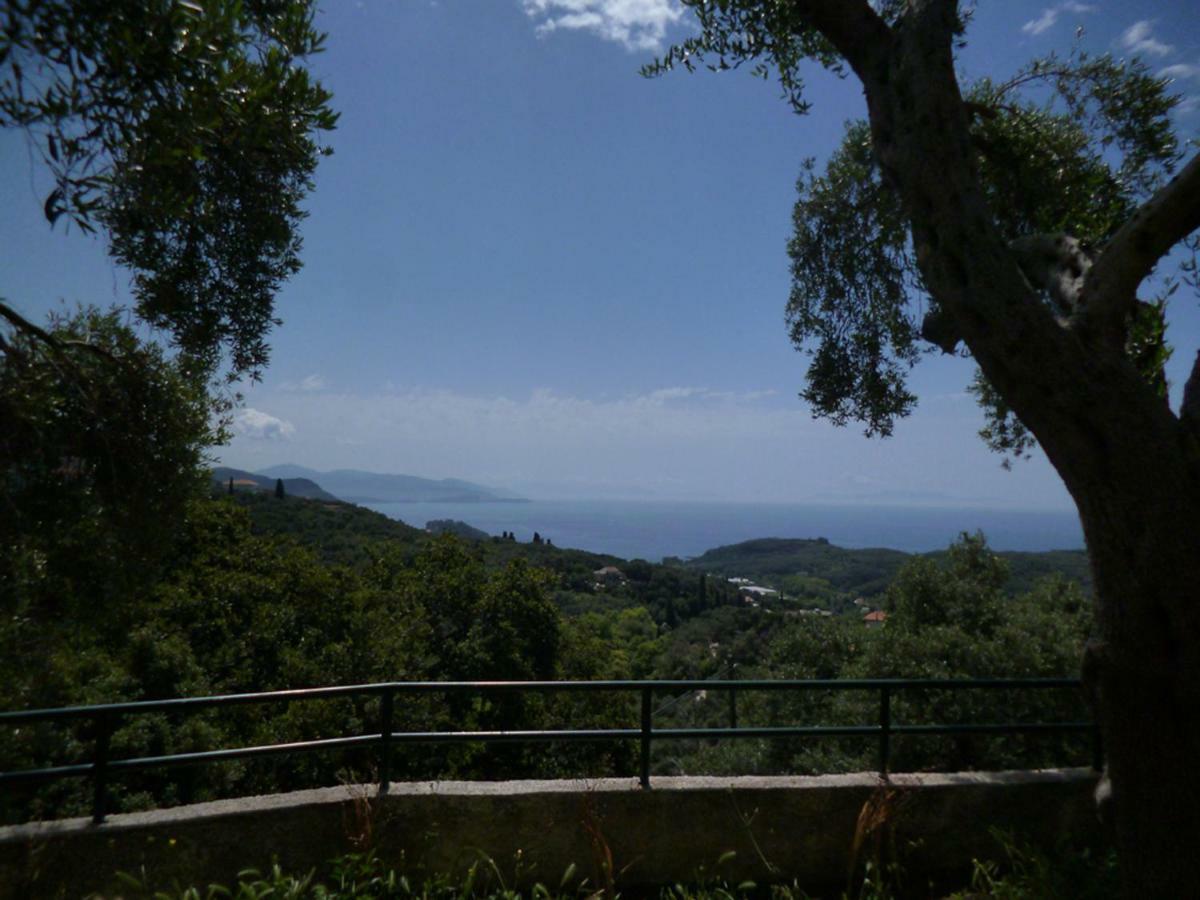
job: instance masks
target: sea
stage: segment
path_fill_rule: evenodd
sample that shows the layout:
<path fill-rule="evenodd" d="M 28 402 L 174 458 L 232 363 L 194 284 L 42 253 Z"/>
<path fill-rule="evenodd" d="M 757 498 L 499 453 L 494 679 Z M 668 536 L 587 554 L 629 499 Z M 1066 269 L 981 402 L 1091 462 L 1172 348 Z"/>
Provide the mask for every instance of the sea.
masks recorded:
<path fill-rule="evenodd" d="M 667 556 L 690 558 L 712 548 L 757 538 L 826 538 L 830 543 L 847 548 L 888 548 L 911 552 L 925 552 L 945 548 L 963 532 L 983 531 L 992 549 L 1022 551 L 1081 549 L 1085 543 L 1075 511 L 1031 511 L 965 508 L 668 501 L 582 500 L 533 500 L 520 502 L 457 503 L 371 503 L 361 504 L 420 529 L 434 519 L 456 519 L 495 536 L 510 530 L 521 541 L 530 541 L 535 531 L 560 547 L 581 549 L 627 559 L 640 558 L 656 562 Z"/>

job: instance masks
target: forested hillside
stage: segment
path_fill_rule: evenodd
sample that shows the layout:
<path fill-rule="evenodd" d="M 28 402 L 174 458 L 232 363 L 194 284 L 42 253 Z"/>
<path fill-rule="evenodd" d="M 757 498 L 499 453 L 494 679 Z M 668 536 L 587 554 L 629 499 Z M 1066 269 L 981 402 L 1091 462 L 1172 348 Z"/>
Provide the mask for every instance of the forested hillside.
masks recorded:
<path fill-rule="evenodd" d="M 337 501 L 338 498 L 322 489 L 318 484 L 310 479 L 302 477 L 277 478 L 222 466 L 212 469 L 211 478 L 215 489 L 224 489 L 229 493 L 241 491 L 256 491 L 275 492 L 281 484 L 285 496 L 300 497 L 330 501 Z"/>
<path fill-rule="evenodd" d="M 747 577 L 798 595 L 834 591 L 869 597 L 882 593 L 902 566 L 913 558 L 912 554 L 884 548 L 848 549 L 832 545 L 825 538 L 807 539 L 764 538 L 711 549 L 686 563 L 689 569 L 732 576 Z M 1000 551 L 996 553 L 1008 563 L 1010 571 L 1008 590 L 1013 593 L 1028 591 L 1043 577 L 1057 574 L 1077 582 L 1090 594 L 1091 576 L 1086 553 L 1082 549 L 1038 552 Z M 946 555 L 944 549 L 926 555 L 939 560 Z"/>
<path fill-rule="evenodd" d="M 354 505 L 252 492 L 194 498 L 156 568 L 125 580 L 126 591 L 99 604 L 83 583 L 43 582 L 26 571 L 23 612 L 0 626 L 1 707 L 24 708 L 393 680 L 1074 675 L 1089 622 L 1081 586 L 1059 575 L 1015 591 L 1008 561 L 974 537 L 930 557 L 908 557 L 889 551 L 846 551 L 821 542 L 754 542 L 704 555 L 713 564 L 660 565 L 496 537 L 472 540 L 421 531 Z M 181 717 L 149 716 L 124 723 L 113 737 L 114 753 L 132 756 L 360 733 L 376 726 L 375 701 L 338 700 Z M 124 809 L 294 788 L 370 776 L 370 755 L 344 752 L 129 775 L 113 786 L 115 805 Z M 404 706 L 395 727 L 425 730 L 464 728 L 630 726 L 638 717 L 630 697 L 564 694 L 487 703 L 435 695 Z M 632 774 L 634 747 L 504 745 L 404 750 L 393 777 Z M 662 772 L 804 772 L 871 767 L 874 745 L 852 740 L 749 742 L 656 745 L 655 768 Z M 1060 740 L 898 740 L 895 760 L 908 769 L 1052 763 L 1086 756 L 1086 747 Z M 875 714 L 872 697 L 849 694 L 796 697 L 741 692 L 740 724 L 869 722 Z M 898 698 L 896 719 L 917 722 L 971 715 L 994 719 L 1081 714 L 1074 696 L 990 696 L 983 711 L 958 696 Z M 0 768 L 75 762 L 90 744 L 90 734 L 49 724 L 0 734 Z M 64 782 L 50 788 L 5 794 L 5 819 L 84 812 L 85 784 Z M 727 699 L 714 692 L 658 697 L 655 724 L 727 724 Z M 890 613 L 884 628 L 866 629 L 853 597 L 881 579 L 872 602 Z M 785 594 L 745 596 L 727 578 L 737 571 L 775 580 Z"/>

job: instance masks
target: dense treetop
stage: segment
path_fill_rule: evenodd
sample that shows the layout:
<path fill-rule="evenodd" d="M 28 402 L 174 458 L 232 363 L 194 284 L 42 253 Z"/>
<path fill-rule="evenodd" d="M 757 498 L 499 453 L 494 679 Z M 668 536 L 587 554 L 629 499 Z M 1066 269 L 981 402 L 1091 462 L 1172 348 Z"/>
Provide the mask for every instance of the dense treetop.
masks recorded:
<path fill-rule="evenodd" d="M 50 225 L 64 218 L 84 231 L 103 230 L 113 259 L 133 271 L 137 315 L 167 332 L 192 365 L 212 374 L 226 359 L 230 376 L 258 376 L 268 359 L 267 334 L 276 322 L 273 299 L 283 281 L 299 269 L 301 205 L 323 150 L 317 135 L 334 127 L 337 117 L 329 108 L 330 96 L 299 63 L 321 49 L 323 38 L 314 28 L 312 2 L 147 3 L 135 0 L 94 3 L 48 0 L 5 4 L 0 16 L 0 127 L 23 128 L 56 182 L 43 207 Z M 14 328 L 27 325 L 8 305 L 0 304 L 0 312 Z"/>

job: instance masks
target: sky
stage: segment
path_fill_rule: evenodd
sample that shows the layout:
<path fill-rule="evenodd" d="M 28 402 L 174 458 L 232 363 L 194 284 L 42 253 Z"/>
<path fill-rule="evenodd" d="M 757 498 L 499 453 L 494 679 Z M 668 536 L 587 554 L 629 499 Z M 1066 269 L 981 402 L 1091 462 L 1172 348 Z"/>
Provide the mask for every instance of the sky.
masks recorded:
<path fill-rule="evenodd" d="M 271 363 L 261 383 L 246 386 L 230 444 L 214 451 L 222 463 L 253 470 L 278 463 L 462 478 L 539 498 L 630 498 L 806 502 L 866 501 L 1041 509 L 1069 509 L 1070 498 L 1040 455 L 1006 472 L 976 436 L 983 418 L 965 389 L 973 371 L 969 360 L 929 355 L 912 374 L 919 409 L 884 442 L 816 420 L 799 396 L 807 361 L 790 346 L 784 323 L 794 186 L 805 157 L 822 161 L 837 146 L 845 123 L 865 112 L 859 85 L 813 69 L 806 74 L 812 114 L 797 117 L 780 99 L 778 86 L 743 71 L 641 78 L 637 69 L 695 26 L 674 0 L 326 0 L 317 19 L 328 48 L 310 62 L 342 116 L 305 207 L 303 270 L 280 292 Z M 1076 36 L 1090 51 L 1141 56 L 1185 98 L 1175 117 L 1184 138 L 1200 134 L 1200 20 L 1189 2 L 981 2 L 959 62 L 964 78 L 1009 74 L 1035 55 L 1068 50 Z M 49 228 L 40 214 L 48 186 L 21 134 L 0 133 L 0 295 L 30 317 L 79 303 L 126 303 L 128 276 L 108 260 L 101 240 Z M 1200 337 L 1195 298 L 1183 295 L 1171 308 L 1171 337 L 1179 348 L 1167 371 L 1178 392 Z"/>

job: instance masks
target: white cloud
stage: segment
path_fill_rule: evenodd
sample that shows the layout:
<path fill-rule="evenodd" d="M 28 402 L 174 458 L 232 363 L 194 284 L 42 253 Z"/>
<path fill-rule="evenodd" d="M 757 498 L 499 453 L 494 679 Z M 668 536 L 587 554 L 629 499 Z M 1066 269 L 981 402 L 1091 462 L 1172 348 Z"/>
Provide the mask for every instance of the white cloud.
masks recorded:
<path fill-rule="evenodd" d="M 1174 82 L 1173 92 L 1180 93 L 1179 101 L 1174 110 L 1176 116 L 1190 116 L 1200 109 L 1200 95 L 1193 93 L 1186 93 L 1183 82 L 1194 81 L 1200 81 L 1200 64 L 1192 64 L 1180 63 L 1170 65 L 1163 68 L 1157 73 L 1160 78 L 1167 78 Z"/>
<path fill-rule="evenodd" d="M 1022 32 L 1035 36 L 1040 35 L 1054 26 L 1064 13 L 1084 14 L 1094 12 L 1098 9 L 1095 5 L 1069 1 L 1054 6 L 1044 8 L 1038 17 L 1027 22 L 1022 27 Z"/>
<path fill-rule="evenodd" d="M 588 31 L 603 39 L 619 43 L 631 51 L 659 50 L 663 46 L 668 28 L 679 23 L 683 16 L 683 9 L 676 0 L 522 0 L 523 9 L 529 17 L 537 22 L 537 34 L 546 35 L 560 29 Z"/>
<path fill-rule="evenodd" d="M 1140 20 L 1125 30 L 1121 35 L 1120 43 L 1123 48 L 1135 54 L 1146 54 L 1158 56 L 1166 56 L 1174 50 L 1173 46 L 1163 43 L 1152 36 L 1153 22 L 1149 20 Z"/>
<path fill-rule="evenodd" d="M 325 390 L 328 385 L 327 380 L 319 374 L 314 373 L 303 378 L 299 383 L 290 381 L 283 382 L 279 387 L 280 390 L 291 392 L 315 392 Z"/>
<path fill-rule="evenodd" d="M 712 392 L 704 388 L 692 387 L 671 387 L 657 389 L 641 397 L 639 402 L 647 402 L 653 405 L 661 405 L 673 401 L 710 396 Z"/>
<path fill-rule="evenodd" d="M 1157 73 L 1160 78 L 1168 78 L 1176 80 L 1195 78 L 1200 78 L 1200 65 L 1180 64 L 1176 64 L 1165 67 Z"/>
<path fill-rule="evenodd" d="M 1059 15 L 1057 8 L 1045 8 L 1038 17 L 1025 23 L 1022 27 L 1022 31 L 1028 34 L 1035 35 L 1039 35 L 1056 25 Z"/>
<path fill-rule="evenodd" d="M 1181 115 L 1190 115 L 1200 109 L 1200 95 L 1190 95 L 1183 98 L 1175 108 L 1176 112 Z"/>
<path fill-rule="evenodd" d="M 233 428 L 238 435 L 257 440 L 285 440 L 295 434 L 295 428 L 291 423 L 254 408 L 248 407 L 236 411 L 233 418 Z"/>
<path fill-rule="evenodd" d="M 744 440 L 769 436 L 786 444 L 800 434 L 811 434 L 817 446 L 832 432 L 830 426 L 814 422 L 799 403 L 771 401 L 775 391 L 721 391 L 688 386 L 663 388 L 614 398 L 594 399 L 541 388 L 522 398 L 469 394 L 439 389 L 395 388 L 367 394 L 324 392 L 307 395 L 279 391 L 267 399 L 283 419 L 248 409 L 239 412 L 234 447 L 245 438 L 267 437 L 272 421 L 279 436 L 303 432 L 305 441 L 293 441 L 294 455 L 331 467 L 347 466 L 388 471 L 407 471 L 439 477 L 494 474 L 501 479 L 516 474 L 533 477 L 553 468 L 557 478 L 581 471 L 627 481 L 628 472 L 645 466 L 630 459 L 675 460 L 678 466 L 688 457 L 719 448 L 742 450 Z"/>

